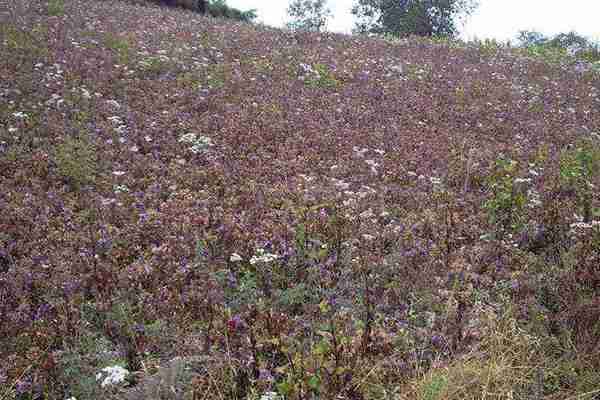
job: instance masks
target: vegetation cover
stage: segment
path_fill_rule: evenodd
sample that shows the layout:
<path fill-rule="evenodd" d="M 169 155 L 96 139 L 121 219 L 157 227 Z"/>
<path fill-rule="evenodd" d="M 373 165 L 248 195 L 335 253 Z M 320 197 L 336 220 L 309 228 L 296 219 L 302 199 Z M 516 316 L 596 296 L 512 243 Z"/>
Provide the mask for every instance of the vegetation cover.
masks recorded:
<path fill-rule="evenodd" d="M 414 38 L 395 40 L 310 32 L 294 32 L 204 17 L 189 11 L 115 0 L 14 0 L 0 16 L 0 399 L 592 399 L 600 393 L 600 217 L 598 196 L 600 151 L 600 75 L 595 63 L 581 62 L 567 54 L 549 58 L 490 42 L 470 43 Z"/>

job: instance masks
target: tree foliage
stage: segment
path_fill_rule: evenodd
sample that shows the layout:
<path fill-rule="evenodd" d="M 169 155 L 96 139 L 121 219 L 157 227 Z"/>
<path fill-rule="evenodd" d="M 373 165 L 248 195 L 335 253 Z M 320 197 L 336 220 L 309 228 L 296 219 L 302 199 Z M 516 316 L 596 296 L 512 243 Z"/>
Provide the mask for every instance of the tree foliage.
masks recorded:
<path fill-rule="evenodd" d="M 458 32 L 458 26 L 461 19 L 471 14 L 477 5 L 476 0 L 356 0 L 352 13 L 357 17 L 358 21 L 355 26 L 355 32 L 362 33 L 384 33 L 402 36 L 408 35 L 450 37 L 455 36 Z"/>
<path fill-rule="evenodd" d="M 600 44 L 597 43 L 573 31 L 565 33 L 560 33 L 550 37 L 545 35 L 541 32 L 524 30 L 519 32 L 517 39 L 520 46 L 529 49 L 545 49 L 549 50 L 560 51 L 566 54 L 582 59 L 593 62 L 600 60 Z"/>
<path fill-rule="evenodd" d="M 253 22 L 257 16 L 255 9 L 244 11 L 228 6 L 225 0 L 155 0 L 156 2 L 170 6 L 186 8 L 197 12 L 219 18 L 225 18 L 248 22 Z"/>
<path fill-rule="evenodd" d="M 325 29 L 328 19 L 331 15 L 331 11 L 326 5 L 327 0 L 291 0 L 288 7 L 287 13 L 291 21 L 287 23 L 288 28 L 294 30 L 321 31 Z"/>
<path fill-rule="evenodd" d="M 225 0 L 213 0 L 208 2 L 207 10 L 209 14 L 215 17 L 219 17 L 238 20 L 246 22 L 252 22 L 256 19 L 257 15 L 255 9 L 244 11 L 228 6 Z"/>

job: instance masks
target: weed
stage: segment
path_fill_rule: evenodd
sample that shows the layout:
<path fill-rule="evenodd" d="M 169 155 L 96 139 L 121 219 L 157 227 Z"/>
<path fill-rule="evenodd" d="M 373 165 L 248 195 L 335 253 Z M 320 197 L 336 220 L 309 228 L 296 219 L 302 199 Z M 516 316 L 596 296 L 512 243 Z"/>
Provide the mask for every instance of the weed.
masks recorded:
<path fill-rule="evenodd" d="M 48 15 L 51 16 L 63 16 L 65 13 L 65 9 L 64 0 L 49 0 L 48 3 Z"/>
<path fill-rule="evenodd" d="M 149 57 L 137 62 L 143 72 L 147 76 L 157 76 L 164 72 L 169 71 L 169 62 L 162 57 Z"/>
<path fill-rule="evenodd" d="M 111 33 L 106 33 L 104 39 L 104 43 L 106 47 L 116 53 L 117 59 L 119 64 L 128 64 L 131 58 L 133 50 L 132 49 L 128 39 L 124 37 L 119 35 L 115 35 Z"/>
<path fill-rule="evenodd" d="M 497 238 L 502 239 L 506 234 L 518 232 L 523 228 L 525 221 L 525 207 L 527 203 L 527 195 L 521 183 L 522 179 L 517 178 L 518 170 L 518 163 L 512 159 L 501 156 L 496 160 L 494 171 L 488 180 L 488 185 L 491 197 L 484 204 L 484 209 L 487 210 L 490 222 L 495 226 L 495 234 Z"/>
<path fill-rule="evenodd" d="M 600 148 L 597 143 L 591 140 L 582 140 L 570 149 L 563 151 L 560 160 L 560 174 L 561 182 L 567 191 L 574 191 L 579 210 L 582 214 L 584 223 L 590 222 L 592 218 L 592 202 L 594 194 L 594 187 L 592 183 L 600 168 Z"/>
<path fill-rule="evenodd" d="M 94 183 L 98 172 L 98 168 L 95 149 L 89 138 L 83 134 L 77 137 L 67 137 L 63 143 L 57 145 L 54 154 L 54 159 L 58 174 L 76 189 L 89 185 Z"/>
<path fill-rule="evenodd" d="M 325 64 L 317 63 L 312 70 L 312 73 L 306 81 L 306 84 L 312 87 L 329 88 L 334 88 L 338 87 L 341 83 L 335 76 L 331 70 Z"/>
<path fill-rule="evenodd" d="M 0 27 L 0 34 L 4 39 L 9 51 L 11 51 L 14 57 L 18 55 L 26 58 L 30 61 L 38 60 L 44 57 L 48 54 L 48 47 L 43 44 L 47 42 L 47 27 L 43 25 L 37 25 L 30 31 L 24 31 L 10 24 L 2 24 Z M 9 60 L 14 62 L 16 60 Z"/>

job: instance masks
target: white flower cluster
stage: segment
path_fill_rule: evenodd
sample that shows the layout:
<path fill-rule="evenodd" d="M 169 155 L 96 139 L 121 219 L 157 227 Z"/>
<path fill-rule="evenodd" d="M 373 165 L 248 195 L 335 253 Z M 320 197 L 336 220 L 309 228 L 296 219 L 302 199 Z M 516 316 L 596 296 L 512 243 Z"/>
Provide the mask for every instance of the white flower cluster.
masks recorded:
<path fill-rule="evenodd" d="M 240 255 L 236 253 L 232 253 L 230 257 L 230 262 L 236 262 L 243 261 L 243 259 Z"/>
<path fill-rule="evenodd" d="M 299 68 L 299 77 L 298 79 L 303 81 L 308 78 L 306 77 L 312 75 L 314 75 L 319 80 L 320 76 L 318 72 L 314 70 L 310 64 L 302 63 L 300 63 Z"/>
<path fill-rule="evenodd" d="M 195 134 L 190 132 L 180 137 L 179 140 L 180 143 L 186 143 L 191 145 L 190 150 L 195 154 L 206 151 L 209 147 L 214 146 L 212 139 L 206 136 L 200 135 Z"/>
<path fill-rule="evenodd" d="M 441 178 L 435 177 L 430 177 L 429 179 L 432 185 L 439 188 L 440 187 L 443 185 L 442 180 Z"/>
<path fill-rule="evenodd" d="M 542 205 L 541 197 L 539 193 L 534 189 L 529 189 L 527 193 L 529 201 L 528 203 L 528 207 L 530 208 L 534 208 Z"/>
<path fill-rule="evenodd" d="M 28 118 L 28 114 L 27 114 L 23 112 L 19 111 L 12 114 L 13 116 L 14 117 L 18 119 L 24 119 Z"/>
<path fill-rule="evenodd" d="M 120 116 L 115 115 L 108 118 L 108 120 L 112 122 L 115 127 L 114 129 L 117 133 L 121 134 L 125 134 L 127 131 L 127 126 L 126 122 L 124 122 Z M 122 144 L 125 141 L 121 140 L 125 138 L 122 138 L 120 140 Z"/>
<path fill-rule="evenodd" d="M 586 223 L 581 221 L 570 224 L 570 228 L 573 229 L 591 229 L 595 227 L 600 227 L 600 221 L 591 221 L 590 223 Z"/>
<path fill-rule="evenodd" d="M 113 190 L 115 194 L 116 193 L 127 193 L 130 191 L 129 188 L 125 185 L 115 185 Z"/>
<path fill-rule="evenodd" d="M 262 263 L 268 263 L 275 260 L 279 258 L 279 256 L 278 255 L 266 252 L 264 249 L 260 248 L 256 250 L 256 255 L 252 256 L 250 260 L 250 264 L 255 265 L 253 264 Z"/>
<path fill-rule="evenodd" d="M 102 372 L 99 372 L 96 376 L 97 381 L 103 379 L 101 386 L 104 387 L 121 383 L 126 380 L 125 379 L 129 372 L 129 371 L 122 367 L 117 365 L 112 367 L 106 367 L 102 369 Z M 106 376 L 103 375 L 106 374 Z"/>
<path fill-rule="evenodd" d="M 261 395 L 260 400 L 282 400 L 283 398 L 278 393 L 270 391 L 263 393 L 262 396 Z"/>

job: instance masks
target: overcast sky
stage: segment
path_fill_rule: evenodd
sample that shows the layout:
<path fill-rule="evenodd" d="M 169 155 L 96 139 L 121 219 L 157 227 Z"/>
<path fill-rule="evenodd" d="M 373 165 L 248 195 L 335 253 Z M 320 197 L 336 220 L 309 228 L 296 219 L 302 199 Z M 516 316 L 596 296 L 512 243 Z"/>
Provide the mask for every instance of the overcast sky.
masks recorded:
<path fill-rule="evenodd" d="M 480 5 L 461 30 L 463 39 L 481 38 L 494 38 L 500 40 L 514 39 L 520 30 L 536 30 L 548 35 L 564 32 L 575 31 L 583 35 L 600 41 L 600 0 L 479 0 Z M 272 26 L 283 26 L 287 20 L 286 13 L 288 0 L 227 0 L 228 5 L 245 10 L 254 8 L 258 10 L 258 21 Z M 352 16 L 350 12 L 354 0 L 328 0 L 328 4 L 334 16 L 329 22 L 328 30 L 339 32 L 351 32 L 353 24 Z"/>

